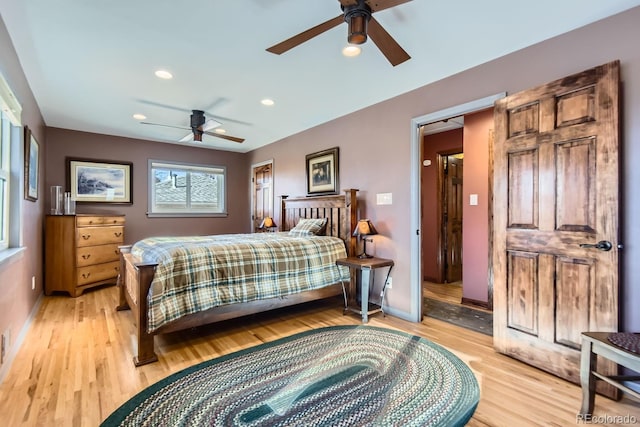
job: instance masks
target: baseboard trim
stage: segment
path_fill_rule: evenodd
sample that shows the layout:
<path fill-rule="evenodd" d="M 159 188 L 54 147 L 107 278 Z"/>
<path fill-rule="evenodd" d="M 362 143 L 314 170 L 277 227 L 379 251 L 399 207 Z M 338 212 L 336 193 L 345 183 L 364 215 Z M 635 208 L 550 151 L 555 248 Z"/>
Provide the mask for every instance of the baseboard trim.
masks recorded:
<path fill-rule="evenodd" d="M 2 384 L 17 354 L 23 343 L 27 333 L 31 326 L 38 312 L 42 302 L 44 294 L 42 292 L 34 304 L 34 306 L 31 311 L 14 342 L 9 350 L 5 361 L 0 369 L 0 384 Z"/>
<path fill-rule="evenodd" d="M 487 310 L 491 310 L 489 306 L 488 302 L 481 301 L 473 299 L 462 297 L 461 302 L 462 305 L 465 305 L 473 307 L 480 307 Z"/>

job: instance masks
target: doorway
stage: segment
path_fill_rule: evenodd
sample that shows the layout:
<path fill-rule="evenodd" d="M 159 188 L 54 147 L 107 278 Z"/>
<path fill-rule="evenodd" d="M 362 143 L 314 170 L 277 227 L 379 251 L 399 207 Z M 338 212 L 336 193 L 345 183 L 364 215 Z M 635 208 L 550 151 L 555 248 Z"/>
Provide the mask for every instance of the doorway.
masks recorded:
<path fill-rule="evenodd" d="M 422 225 L 422 171 L 424 167 L 423 158 L 423 142 L 425 126 L 453 118 L 480 111 L 493 107 L 495 101 L 504 97 L 505 92 L 494 95 L 412 119 L 411 124 L 413 129 L 411 151 L 411 226 L 416 230 L 414 239 L 411 245 L 411 263 L 412 267 L 410 276 L 411 284 L 411 310 L 410 319 L 417 322 L 421 321 L 423 316 L 423 292 L 422 288 L 423 280 L 423 254 L 422 245 L 426 231 Z M 469 156 L 465 149 L 465 156 Z"/>
<path fill-rule="evenodd" d="M 438 202 L 441 210 L 439 217 L 440 225 L 439 229 L 441 240 L 439 261 L 441 274 L 445 283 L 452 283 L 462 281 L 462 251 L 463 217 L 462 197 L 463 193 L 463 171 L 464 155 L 462 151 L 452 153 L 442 153 L 438 155 L 439 198 Z"/>
<path fill-rule="evenodd" d="M 252 203 L 251 226 L 252 232 L 256 232 L 261 231 L 260 226 L 264 218 L 269 217 L 274 218 L 273 181 L 273 160 L 267 161 L 252 165 L 252 176 L 251 178 L 252 188 L 251 192 L 252 196 Z"/>
<path fill-rule="evenodd" d="M 422 206 L 422 219 L 423 279 L 428 282 L 439 283 L 450 283 L 462 280 L 462 214 L 463 154 L 463 135 L 464 117 L 457 118 L 423 126 L 422 188 L 421 192 Z"/>

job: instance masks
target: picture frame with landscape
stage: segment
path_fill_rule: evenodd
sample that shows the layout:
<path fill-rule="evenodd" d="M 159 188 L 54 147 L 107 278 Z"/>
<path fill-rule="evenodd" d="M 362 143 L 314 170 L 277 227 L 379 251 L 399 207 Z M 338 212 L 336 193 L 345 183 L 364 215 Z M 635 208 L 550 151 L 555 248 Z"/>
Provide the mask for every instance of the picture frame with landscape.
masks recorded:
<path fill-rule="evenodd" d="M 78 203 L 115 203 L 128 204 L 132 203 L 132 162 L 68 158 L 67 163 L 68 178 L 67 183 L 72 198 Z"/>
<path fill-rule="evenodd" d="M 25 169 L 24 174 L 24 182 L 25 186 L 24 191 L 24 199 L 32 201 L 37 201 L 38 197 L 39 181 L 39 145 L 29 128 L 25 125 L 24 130 L 24 150 L 25 154 L 24 161 L 24 165 Z"/>
<path fill-rule="evenodd" d="M 333 195 L 338 194 L 339 188 L 339 147 L 334 147 L 329 149 L 313 153 L 306 155 L 306 180 L 307 196 L 322 195 Z"/>

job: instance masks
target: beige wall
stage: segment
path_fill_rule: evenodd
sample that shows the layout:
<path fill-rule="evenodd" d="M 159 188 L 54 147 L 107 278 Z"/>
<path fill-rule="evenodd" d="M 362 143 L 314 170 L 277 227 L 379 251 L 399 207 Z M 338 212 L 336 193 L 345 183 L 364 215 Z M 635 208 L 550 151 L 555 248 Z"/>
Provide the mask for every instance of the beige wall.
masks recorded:
<path fill-rule="evenodd" d="M 493 128 L 493 109 L 465 116 L 464 137 L 464 148 L 465 158 L 463 174 L 463 285 L 463 298 L 481 302 L 488 302 L 488 296 L 489 210 L 490 197 L 489 190 L 489 130 Z M 478 205 L 472 207 L 469 203 L 471 194 L 478 194 Z"/>
<path fill-rule="evenodd" d="M 640 310 L 633 310 L 640 302 L 640 287 L 633 285 L 640 275 L 640 264 L 632 261 L 640 258 L 640 246 L 633 243 L 640 241 L 640 225 L 636 220 L 640 206 L 640 192 L 631 190 L 640 182 L 640 169 L 635 166 L 640 160 L 640 59 L 637 42 L 640 38 L 640 6 L 624 13 L 557 37 L 479 66 L 284 139 L 250 153 L 251 163 L 274 158 L 274 194 L 304 194 L 304 154 L 333 146 L 340 146 L 340 186 L 359 188 L 366 205 L 362 213 L 372 219 L 382 236 L 376 236 L 376 255 L 394 259 L 393 288 L 388 294 L 391 313 L 411 318 L 412 310 L 420 301 L 412 301 L 412 291 L 419 283 L 410 283 L 410 257 L 416 230 L 411 229 L 410 193 L 411 183 L 411 119 L 505 91 L 511 93 L 522 90 L 617 59 L 621 61 L 623 87 L 622 180 L 623 194 L 621 242 L 625 243 L 622 259 L 622 326 L 627 329 L 640 329 Z M 393 205 L 375 206 L 375 194 L 393 192 Z M 465 279 L 476 272 L 465 271 Z"/>
<path fill-rule="evenodd" d="M 250 168 L 246 154 L 206 149 L 183 145 L 154 142 L 53 128 L 47 128 L 48 149 L 46 160 L 47 172 L 45 180 L 46 214 L 50 208 L 50 185 L 61 185 L 66 188 L 66 157 L 133 162 L 132 174 L 133 196 L 133 204 L 114 205 L 93 203 L 77 205 L 76 213 L 117 213 L 126 215 L 125 242 L 132 243 L 142 238 L 157 235 L 195 235 L 250 232 L 250 205 L 249 190 Z M 228 218 L 147 218 L 147 207 L 148 159 L 226 166 L 227 170 L 227 196 Z"/>
<path fill-rule="evenodd" d="M 14 353 L 28 319 L 36 304 L 43 288 L 42 247 L 42 216 L 44 203 L 42 198 L 44 186 L 42 178 L 39 183 L 39 199 L 34 202 L 22 199 L 20 203 L 24 251 L 7 261 L 0 263 L 0 332 L 10 334 L 11 342 L 7 355 L 9 357 Z M 3 21 L 0 21 L 0 71 L 23 107 L 22 122 L 30 128 L 40 147 L 40 163 L 39 167 L 40 177 L 45 175 L 44 157 L 47 151 L 44 123 L 40 112 L 20 65 Z M 19 165 L 20 175 L 11 177 L 14 185 L 23 186 L 23 176 L 22 165 Z M 0 380 L 7 366 L 5 362 L 0 368 Z M 35 277 L 36 288 L 32 290 L 31 281 Z"/>

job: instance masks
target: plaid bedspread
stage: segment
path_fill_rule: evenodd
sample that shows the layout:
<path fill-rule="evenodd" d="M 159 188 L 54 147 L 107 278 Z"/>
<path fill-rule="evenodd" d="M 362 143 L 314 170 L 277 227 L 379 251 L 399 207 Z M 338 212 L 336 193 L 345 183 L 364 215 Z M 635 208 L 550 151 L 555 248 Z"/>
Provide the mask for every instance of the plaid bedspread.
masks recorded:
<path fill-rule="evenodd" d="M 283 232 L 277 233 L 235 234 L 208 236 L 147 238 L 136 243 L 132 249 L 132 254 L 144 260 L 158 263 L 148 297 L 148 331 L 152 332 L 163 325 L 186 315 L 222 305 L 283 296 L 308 290 L 321 288 L 350 278 L 348 268 L 335 266 L 335 260 L 346 256 L 345 244 L 340 238 L 323 236 L 295 237 Z"/>

